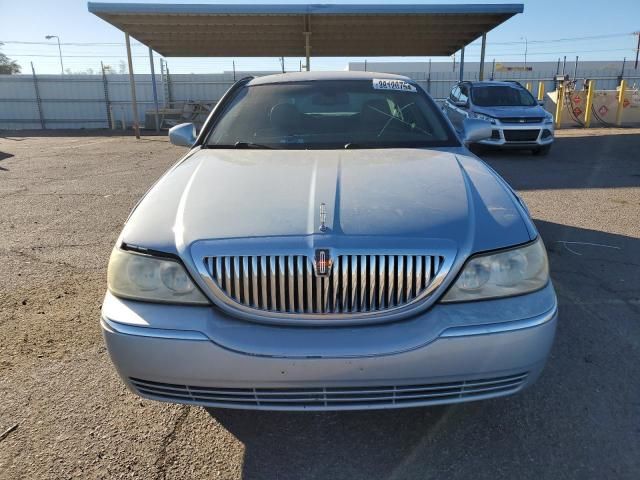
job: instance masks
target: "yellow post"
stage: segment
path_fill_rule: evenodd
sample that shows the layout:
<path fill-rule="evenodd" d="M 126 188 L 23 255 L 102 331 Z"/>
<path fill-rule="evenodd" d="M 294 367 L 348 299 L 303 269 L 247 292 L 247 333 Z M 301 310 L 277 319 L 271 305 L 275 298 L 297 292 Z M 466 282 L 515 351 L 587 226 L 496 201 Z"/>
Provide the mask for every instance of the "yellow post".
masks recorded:
<path fill-rule="evenodd" d="M 544 100 L 545 90 L 544 81 L 540 81 L 539 83 L 538 90 L 538 95 L 537 97 L 539 101 L 540 101 Z"/>
<path fill-rule="evenodd" d="M 585 128 L 588 128 L 590 126 L 592 115 L 592 111 L 593 99 L 595 92 L 595 83 L 594 79 L 589 81 L 585 110 Z"/>
<path fill-rule="evenodd" d="M 531 82 L 528 82 L 525 84 L 525 88 L 530 92 L 531 92 Z"/>
<path fill-rule="evenodd" d="M 563 108 L 564 93 L 564 89 L 562 84 L 558 85 L 556 93 L 557 93 L 556 109 L 555 116 L 555 128 L 561 128 L 561 120 Z"/>
<path fill-rule="evenodd" d="M 626 81 L 623 79 L 620 84 L 620 88 L 618 94 L 618 102 L 616 116 L 616 125 L 619 126 L 621 125 L 622 117 L 624 106 L 625 93 L 626 85 Z"/>

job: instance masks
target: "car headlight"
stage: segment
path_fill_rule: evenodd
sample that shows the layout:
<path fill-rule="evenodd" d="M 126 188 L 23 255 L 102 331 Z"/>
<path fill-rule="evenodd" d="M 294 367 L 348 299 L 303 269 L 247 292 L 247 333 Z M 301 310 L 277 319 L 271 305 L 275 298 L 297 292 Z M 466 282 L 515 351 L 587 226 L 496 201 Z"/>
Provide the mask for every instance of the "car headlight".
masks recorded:
<path fill-rule="evenodd" d="M 554 120 L 553 113 L 552 115 L 549 111 L 545 114 L 545 118 L 544 123 L 547 124 L 552 124 Z"/>
<path fill-rule="evenodd" d="M 177 261 L 129 252 L 115 248 L 110 258 L 108 269 L 108 287 L 110 292 L 116 296 L 143 301 L 170 303 L 209 304 L 208 300 L 193 282 L 183 266 Z"/>
<path fill-rule="evenodd" d="M 443 298 L 441 302 L 456 302 L 512 296 L 539 290 L 547 284 L 549 280 L 548 260 L 543 242 L 539 237 L 535 242 L 525 246 L 485 255 L 478 255 L 468 260 L 457 279 Z"/>
<path fill-rule="evenodd" d="M 493 124 L 497 124 L 497 119 L 489 116 L 474 112 L 470 112 L 469 115 L 470 118 L 474 118 L 484 120 L 489 122 Z"/>

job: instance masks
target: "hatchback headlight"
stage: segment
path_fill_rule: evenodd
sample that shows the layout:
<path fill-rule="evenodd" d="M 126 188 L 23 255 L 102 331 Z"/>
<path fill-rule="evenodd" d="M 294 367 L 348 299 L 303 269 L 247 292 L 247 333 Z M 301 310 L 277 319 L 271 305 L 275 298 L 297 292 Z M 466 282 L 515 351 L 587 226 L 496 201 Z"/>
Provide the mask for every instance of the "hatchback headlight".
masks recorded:
<path fill-rule="evenodd" d="M 486 115 L 474 112 L 470 112 L 469 115 L 470 117 L 487 121 L 494 125 L 497 124 L 497 119 Z"/>
<path fill-rule="evenodd" d="M 531 292 L 542 288 L 548 283 L 549 279 L 548 261 L 543 242 L 539 237 L 535 242 L 523 247 L 511 249 L 492 254 L 476 256 L 467 261 L 456 281 L 445 295 L 441 302 L 457 302 L 511 296 Z"/>
<path fill-rule="evenodd" d="M 554 119 L 553 114 L 549 113 L 551 112 L 546 112 L 545 114 L 545 118 L 544 123 L 547 124 L 553 124 Z"/>
<path fill-rule="evenodd" d="M 134 253 L 115 248 L 110 258 L 108 269 L 108 287 L 111 293 L 116 296 L 138 300 L 169 303 L 206 304 L 210 303 L 193 282 L 181 263 L 172 260 Z"/>

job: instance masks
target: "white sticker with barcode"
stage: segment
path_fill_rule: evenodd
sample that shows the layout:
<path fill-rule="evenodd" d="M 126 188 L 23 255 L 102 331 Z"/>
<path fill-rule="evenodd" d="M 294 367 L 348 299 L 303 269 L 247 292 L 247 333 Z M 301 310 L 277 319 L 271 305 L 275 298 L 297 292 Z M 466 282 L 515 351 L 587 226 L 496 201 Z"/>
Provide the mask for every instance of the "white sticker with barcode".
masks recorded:
<path fill-rule="evenodd" d="M 403 80 L 387 79 L 373 79 L 373 88 L 380 90 L 392 90 L 410 92 L 417 92 L 416 87 L 413 85 Z"/>

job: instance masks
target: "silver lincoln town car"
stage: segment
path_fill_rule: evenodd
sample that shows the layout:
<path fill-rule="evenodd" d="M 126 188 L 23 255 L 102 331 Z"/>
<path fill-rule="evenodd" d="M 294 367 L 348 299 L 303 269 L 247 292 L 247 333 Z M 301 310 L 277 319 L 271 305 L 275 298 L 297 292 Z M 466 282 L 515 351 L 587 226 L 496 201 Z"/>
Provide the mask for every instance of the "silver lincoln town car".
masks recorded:
<path fill-rule="evenodd" d="M 557 301 L 550 279 L 545 248 L 522 200 L 489 166 L 470 153 L 465 145 L 491 136 L 492 125 L 480 119 L 465 119 L 460 137 L 426 91 L 407 77 L 377 73 L 343 72 L 335 73 L 294 73 L 239 80 L 221 99 L 197 136 L 193 124 L 176 125 L 169 134 L 172 143 L 190 148 L 186 155 L 158 180 L 131 213 L 111 255 L 101 321 L 109 353 L 121 377 L 131 390 L 149 399 L 213 407 L 276 410 L 339 410 L 406 407 L 463 402 L 513 394 L 532 384 L 541 373 L 553 341 L 557 320 Z"/>

